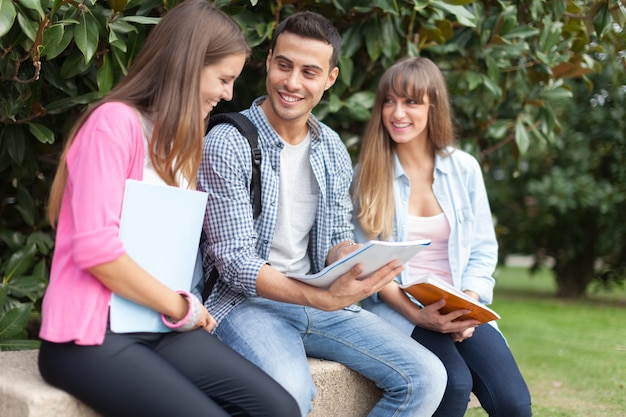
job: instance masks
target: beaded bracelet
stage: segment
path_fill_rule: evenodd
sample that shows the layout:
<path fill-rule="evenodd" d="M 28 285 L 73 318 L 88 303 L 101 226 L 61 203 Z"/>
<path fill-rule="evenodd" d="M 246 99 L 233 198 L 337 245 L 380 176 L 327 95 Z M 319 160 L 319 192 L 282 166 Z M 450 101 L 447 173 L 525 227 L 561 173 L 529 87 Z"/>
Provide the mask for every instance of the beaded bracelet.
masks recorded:
<path fill-rule="evenodd" d="M 163 314 L 161 314 L 161 319 L 165 326 L 178 332 L 183 332 L 191 330 L 195 328 L 201 316 L 202 310 L 204 307 L 196 297 L 187 291 L 181 290 L 177 290 L 176 292 L 186 298 L 189 304 L 189 307 L 186 315 L 181 320 L 175 321 L 170 317 Z"/>

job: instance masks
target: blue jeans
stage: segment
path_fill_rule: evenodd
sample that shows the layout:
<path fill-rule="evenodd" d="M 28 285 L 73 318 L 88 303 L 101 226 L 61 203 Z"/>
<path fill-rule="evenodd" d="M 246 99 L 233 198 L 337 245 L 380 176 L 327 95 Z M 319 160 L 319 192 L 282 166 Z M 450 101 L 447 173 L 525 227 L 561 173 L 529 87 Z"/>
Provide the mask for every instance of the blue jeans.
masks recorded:
<path fill-rule="evenodd" d="M 477 327 L 472 337 L 460 343 L 454 343 L 449 335 L 424 329 L 415 326 L 385 303 L 381 301 L 375 303 L 371 298 L 363 302 L 363 306 L 390 323 L 436 354 L 446 367 L 448 378 L 448 382 L 444 396 L 434 416 L 439 417 L 460 417 L 464 416 L 469 400 L 470 391 L 474 393 L 490 417 L 528 417 L 532 415 L 530 393 L 505 339 L 496 327 L 486 324 Z"/>
<path fill-rule="evenodd" d="M 431 417 L 439 404 L 446 386 L 446 372 L 440 360 L 432 353 L 373 314 L 357 307 L 331 312 L 256 297 L 246 300 L 229 313 L 216 329 L 217 335 L 228 345 L 258 366 L 280 383 L 298 402 L 303 416 L 307 416 L 311 410 L 311 402 L 315 394 L 315 387 L 308 367 L 307 356 L 339 362 L 375 382 L 383 391 L 383 397 L 370 412 L 369 417 Z"/>

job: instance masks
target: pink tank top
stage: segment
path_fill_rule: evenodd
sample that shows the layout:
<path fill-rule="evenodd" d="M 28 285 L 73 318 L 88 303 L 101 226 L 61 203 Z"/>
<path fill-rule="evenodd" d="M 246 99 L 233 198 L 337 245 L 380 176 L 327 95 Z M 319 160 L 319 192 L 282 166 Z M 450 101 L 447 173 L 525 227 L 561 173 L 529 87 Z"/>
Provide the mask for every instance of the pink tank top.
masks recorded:
<path fill-rule="evenodd" d="M 433 273 L 440 278 L 452 285 L 453 283 L 449 261 L 448 250 L 448 241 L 450 233 L 450 226 L 443 212 L 438 215 L 427 217 L 408 216 L 408 232 L 407 236 L 408 240 L 431 239 L 431 244 L 425 250 L 421 251 L 410 260 L 407 265 L 409 275 L 411 280 L 429 273 Z"/>

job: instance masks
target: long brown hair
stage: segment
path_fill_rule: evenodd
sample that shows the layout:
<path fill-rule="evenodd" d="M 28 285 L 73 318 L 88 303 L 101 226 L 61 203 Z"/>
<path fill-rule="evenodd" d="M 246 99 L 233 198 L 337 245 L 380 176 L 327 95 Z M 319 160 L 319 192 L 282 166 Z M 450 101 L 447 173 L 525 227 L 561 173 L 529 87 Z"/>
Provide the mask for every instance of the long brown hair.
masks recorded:
<path fill-rule="evenodd" d="M 454 132 L 447 88 L 444 77 L 438 67 L 429 59 L 421 57 L 403 58 L 385 71 L 378 84 L 374 106 L 363 136 L 359 159 L 359 169 L 352 195 L 357 202 L 359 211 L 357 216 L 364 233 L 371 239 L 375 238 L 388 239 L 393 230 L 394 208 L 393 186 L 395 143 L 382 123 L 382 109 L 384 101 L 391 92 L 397 96 L 411 99 L 421 104 L 425 95 L 429 96 L 430 108 L 428 113 L 427 136 L 435 152 L 441 155 L 448 155 L 450 146 L 454 144 Z"/>
<path fill-rule="evenodd" d="M 214 64 L 228 56 L 239 54 L 250 55 L 250 49 L 240 27 L 227 15 L 205 0 L 186 0 L 171 9 L 151 31 L 126 77 L 103 99 L 87 110 L 77 121 L 70 133 L 60 160 L 51 190 L 48 208 L 48 219 L 53 226 L 57 220 L 68 175 L 66 157 L 78 131 L 96 107 L 103 103 L 113 101 L 126 103 L 137 110 L 154 124 L 152 135 L 148 141 L 150 160 L 159 176 L 169 185 L 178 185 L 177 174 L 181 173 L 194 188 L 201 157 L 202 139 L 206 125 L 201 109 L 200 74 L 205 66 Z"/>

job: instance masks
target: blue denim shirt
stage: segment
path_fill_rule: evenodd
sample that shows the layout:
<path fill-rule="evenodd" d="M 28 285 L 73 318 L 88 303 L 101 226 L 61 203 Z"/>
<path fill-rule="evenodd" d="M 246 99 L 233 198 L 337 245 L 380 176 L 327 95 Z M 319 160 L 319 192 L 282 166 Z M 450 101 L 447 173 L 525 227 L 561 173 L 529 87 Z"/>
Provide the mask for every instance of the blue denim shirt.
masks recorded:
<path fill-rule="evenodd" d="M 249 118 L 257 128 L 262 159 L 261 167 L 262 209 L 261 215 L 254 221 L 250 195 L 250 183 L 252 172 L 249 143 L 232 125 L 222 124 L 212 129 L 204 140 L 202 161 L 198 177 L 198 189 L 208 193 L 208 200 L 201 241 L 204 275 L 208 275 L 215 265 L 221 275 L 206 303 L 208 309 L 218 322 L 233 308 L 248 297 L 256 296 L 256 278 L 262 266 L 267 263 L 275 232 L 279 190 L 279 175 L 290 175 L 280 171 L 280 156 L 284 143 L 269 123 L 259 106 L 266 97 L 258 97 L 248 110 L 241 112 Z M 316 217 L 309 235 L 308 251 L 311 261 L 311 273 L 315 273 L 324 268 L 328 251 L 339 242 L 353 238 L 353 227 L 351 222 L 352 204 L 349 190 L 352 177 L 352 163 L 344 144 L 336 133 L 311 115 L 308 122 L 311 139 L 310 163 L 319 187 L 319 193 Z"/>
<path fill-rule="evenodd" d="M 433 192 L 450 225 L 450 233 L 448 247 L 450 265 L 454 286 L 462 291 L 470 289 L 479 295 L 479 301 L 484 304 L 491 304 L 495 282 L 492 276 L 497 263 L 498 247 L 490 208 L 480 166 L 475 158 L 467 153 L 457 149 L 449 156 L 436 156 L 434 173 Z M 407 241 L 408 202 L 410 193 L 409 180 L 396 155 L 395 160 L 394 194 L 395 214 L 393 231 L 390 241 Z M 366 238 L 355 217 L 355 234 L 358 242 L 364 242 Z M 399 278 L 399 282 L 406 282 L 409 278 L 405 269 Z"/>

